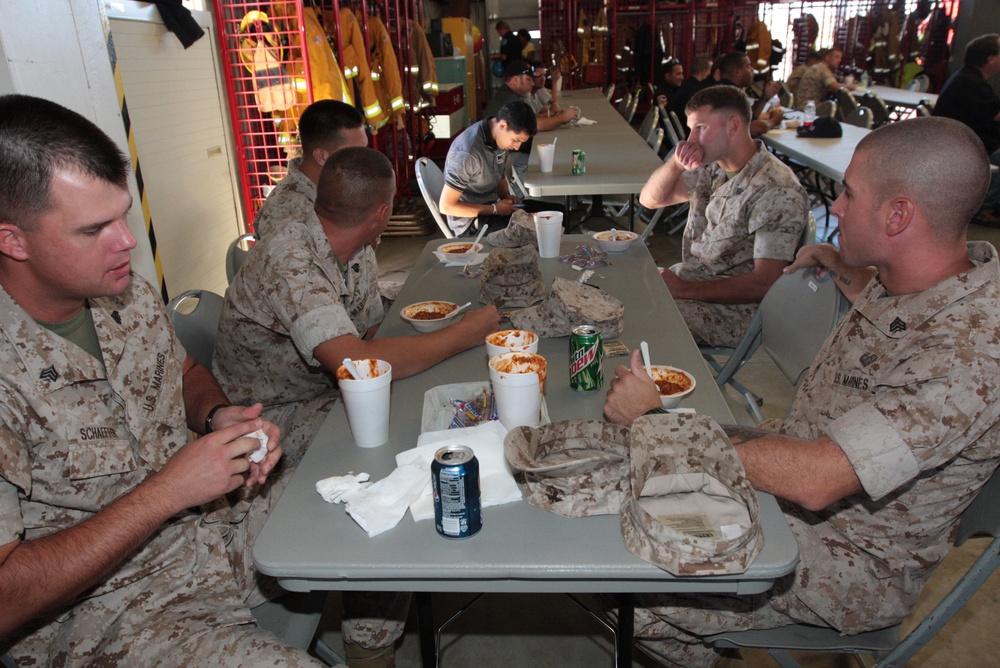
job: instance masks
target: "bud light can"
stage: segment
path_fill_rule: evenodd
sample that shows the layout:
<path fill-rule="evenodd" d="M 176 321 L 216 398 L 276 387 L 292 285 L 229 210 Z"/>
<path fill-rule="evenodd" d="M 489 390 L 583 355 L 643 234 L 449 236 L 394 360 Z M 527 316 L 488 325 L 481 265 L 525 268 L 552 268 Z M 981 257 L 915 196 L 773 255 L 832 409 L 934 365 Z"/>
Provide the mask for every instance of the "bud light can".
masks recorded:
<path fill-rule="evenodd" d="M 481 509 L 480 474 L 479 463 L 471 448 L 464 446 L 450 446 L 437 450 L 431 466 L 433 499 L 435 515 L 435 526 L 438 533 L 447 538 L 457 539 L 470 537 L 478 532 L 482 526 Z"/>
<path fill-rule="evenodd" d="M 577 149 L 572 152 L 572 174 L 577 175 L 584 174 L 586 169 L 585 162 L 585 157 L 586 155 L 584 150 Z"/>
<path fill-rule="evenodd" d="M 573 327 L 570 343 L 570 385 L 573 390 L 584 392 L 588 392 L 601 389 L 603 385 L 603 342 L 602 337 L 596 327 L 588 325 Z"/>

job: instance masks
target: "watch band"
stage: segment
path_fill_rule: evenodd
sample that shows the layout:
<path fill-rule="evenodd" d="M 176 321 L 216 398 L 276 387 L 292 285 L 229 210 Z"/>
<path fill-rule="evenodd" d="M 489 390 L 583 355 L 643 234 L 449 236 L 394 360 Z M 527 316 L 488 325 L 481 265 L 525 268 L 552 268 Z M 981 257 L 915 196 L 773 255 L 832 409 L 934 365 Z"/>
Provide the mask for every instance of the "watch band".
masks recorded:
<path fill-rule="evenodd" d="M 207 434 L 213 433 L 214 429 L 213 423 L 216 412 L 223 408 L 231 406 L 231 404 L 225 403 L 221 403 L 212 407 L 205 418 L 205 428 L 204 433 Z"/>
<path fill-rule="evenodd" d="M 664 414 L 668 414 L 670 411 L 661 407 L 656 407 L 646 412 L 645 415 Z"/>
<path fill-rule="evenodd" d="M 492 206 L 492 213 L 493 215 L 497 215 L 497 207 L 496 203 L 493 203 Z"/>

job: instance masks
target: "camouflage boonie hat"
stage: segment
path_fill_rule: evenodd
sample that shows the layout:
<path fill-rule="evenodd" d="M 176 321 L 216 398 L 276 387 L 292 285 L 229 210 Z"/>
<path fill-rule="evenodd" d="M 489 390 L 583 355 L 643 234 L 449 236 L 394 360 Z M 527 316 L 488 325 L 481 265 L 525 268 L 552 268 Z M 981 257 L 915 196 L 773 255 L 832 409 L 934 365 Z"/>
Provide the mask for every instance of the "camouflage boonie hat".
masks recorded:
<path fill-rule="evenodd" d="M 484 262 L 484 266 L 481 276 L 481 285 L 478 299 L 482 303 L 495 305 L 499 308 L 513 306 L 521 307 L 535 304 L 544 298 L 546 290 L 542 277 L 537 250 L 532 246 L 521 246 L 516 248 L 499 248 L 492 251 Z"/>
<path fill-rule="evenodd" d="M 639 417 L 633 424 L 630 435 L 630 491 L 621 508 L 620 519 L 622 534 L 627 550 L 676 576 L 743 573 L 763 546 L 763 539 L 758 502 L 738 455 L 723 430 L 709 417 L 696 414 L 665 414 Z"/>
<path fill-rule="evenodd" d="M 535 428 L 518 427 L 510 431 L 505 438 L 504 451 L 515 477 L 523 483 L 528 501 L 533 505 L 566 517 L 579 517 L 604 514 L 617 514 L 627 494 L 628 474 L 628 429 L 605 421 L 582 420 L 566 420 Z"/>
<path fill-rule="evenodd" d="M 509 248 L 523 246 L 537 246 L 537 237 L 533 215 L 523 210 L 519 209 L 512 214 L 509 225 L 505 228 L 488 234 L 484 239 L 492 246 Z"/>
<path fill-rule="evenodd" d="M 538 336 L 549 337 L 570 336 L 573 328 L 580 325 L 595 325 L 605 338 L 614 338 L 620 336 L 624 327 L 624 306 L 619 300 L 603 290 L 563 278 L 555 278 L 548 298 L 540 305 L 511 313 L 510 318 L 514 327 L 535 332 Z"/>

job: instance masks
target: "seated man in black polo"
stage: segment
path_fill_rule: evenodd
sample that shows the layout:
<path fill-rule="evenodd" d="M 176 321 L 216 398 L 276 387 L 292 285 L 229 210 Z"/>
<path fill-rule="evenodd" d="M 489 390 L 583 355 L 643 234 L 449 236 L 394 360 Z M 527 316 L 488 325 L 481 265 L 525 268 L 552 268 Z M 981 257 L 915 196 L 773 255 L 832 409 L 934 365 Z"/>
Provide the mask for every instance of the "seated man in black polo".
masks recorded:
<path fill-rule="evenodd" d="M 439 202 L 440 212 L 447 216 L 449 226 L 458 236 L 470 230 L 478 219 L 479 226 L 488 225 L 493 231 L 506 227 L 515 209 L 522 208 L 527 212 L 548 211 L 560 211 L 566 214 L 564 206 L 545 201 L 521 200 L 511 195 L 505 174 L 509 152 L 515 150 L 537 133 L 536 115 L 524 101 L 513 101 L 504 105 L 496 114 L 472 125 L 455 138 L 448 152 L 444 169 L 444 185 Z"/>

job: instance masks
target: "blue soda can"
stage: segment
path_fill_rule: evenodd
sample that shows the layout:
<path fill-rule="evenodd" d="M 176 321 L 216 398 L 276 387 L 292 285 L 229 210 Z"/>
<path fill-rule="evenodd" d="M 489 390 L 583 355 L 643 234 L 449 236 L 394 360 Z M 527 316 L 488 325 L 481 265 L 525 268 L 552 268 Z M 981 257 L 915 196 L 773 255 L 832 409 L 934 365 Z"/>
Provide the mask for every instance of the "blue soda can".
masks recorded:
<path fill-rule="evenodd" d="M 437 450 L 431 466 L 436 531 L 443 537 L 456 539 L 467 538 L 476 534 L 482 526 L 480 479 L 479 463 L 471 448 L 464 446 L 450 446 Z"/>

